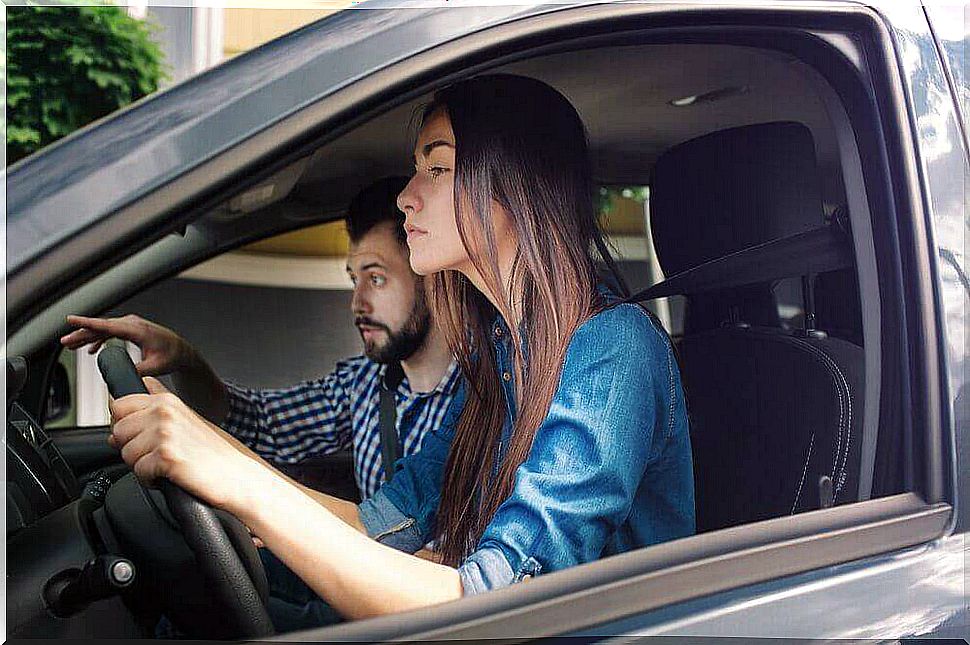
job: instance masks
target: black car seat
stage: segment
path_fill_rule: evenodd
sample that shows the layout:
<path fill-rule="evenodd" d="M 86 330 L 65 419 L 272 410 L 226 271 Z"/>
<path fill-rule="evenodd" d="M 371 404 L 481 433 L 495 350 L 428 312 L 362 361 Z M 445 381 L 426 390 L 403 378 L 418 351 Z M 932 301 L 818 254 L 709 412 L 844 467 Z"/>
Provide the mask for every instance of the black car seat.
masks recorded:
<path fill-rule="evenodd" d="M 688 405 L 695 474 L 696 519 L 699 532 L 855 501 L 858 495 L 859 449 L 863 416 L 864 355 L 862 348 L 813 325 L 816 275 L 853 269 L 852 243 L 846 232 L 825 222 L 819 189 L 811 132 L 798 123 L 779 122 L 729 129 L 689 141 L 666 152 L 657 162 L 651 187 L 651 224 L 658 258 L 667 280 L 640 294 L 642 299 L 678 294 L 686 296 L 685 331 L 677 346 Z M 803 277 L 807 328 L 793 331 L 781 328 L 772 288 L 774 280 Z"/>

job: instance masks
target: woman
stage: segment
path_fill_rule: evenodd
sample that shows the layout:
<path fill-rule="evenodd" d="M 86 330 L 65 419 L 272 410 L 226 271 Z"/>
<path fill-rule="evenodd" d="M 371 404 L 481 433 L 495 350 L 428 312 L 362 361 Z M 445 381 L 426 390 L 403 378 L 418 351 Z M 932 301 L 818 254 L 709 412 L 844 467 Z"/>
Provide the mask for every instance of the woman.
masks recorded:
<path fill-rule="evenodd" d="M 356 618 L 394 612 L 446 601 L 693 532 L 693 493 L 690 448 L 680 379 L 668 339 L 640 306 L 619 303 L 597 282 L 592 250 L 598 239 L 584 129 L 573 107 L 557 91 L 533 79 L 493 74 L 464 81 L 440 91 L 425 112 L 414 150 L 415 174 L 397 201 L 404 213 L 413 270 L 431 277 L 428 297 L 470 384 L 448 411 L 440 431 L 427 436 L 420 453 L 400 461 L 394 479 L 360 507 L 295 486 L 165 392 L 155 380 L 147 380 L 153 395 L 135 395 L 112 402 L 113 442 L 143 481 L 166 477 L 214 505 L 234 513 L 290 569 L 343 617 Z M 411 556 L 433 539 L 437 545 L 432 558 Z"/>

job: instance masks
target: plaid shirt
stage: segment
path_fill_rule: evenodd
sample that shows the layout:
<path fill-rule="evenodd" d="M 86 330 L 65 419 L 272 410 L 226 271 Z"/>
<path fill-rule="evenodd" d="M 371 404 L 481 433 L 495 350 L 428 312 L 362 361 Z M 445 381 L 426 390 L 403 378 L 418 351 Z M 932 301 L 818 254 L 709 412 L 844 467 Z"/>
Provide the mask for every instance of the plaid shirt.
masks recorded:
<path fill-rule="evenodd" d="M 280 389 L 253 389 L 227 382 L 230 409 L 223 427 L 262 457 L 272 462 L 292 464 L 309 458 L 352 448 L 355 462 L 355 478 L 363 500 L 369 498 L 381 485 L 384 473 L 379 429 L 379 389 L 386 367 L 360 355 L 340 362 L 329 376 Z M 419 451 L 424 434 L 440 423 L 456 391 L 461 376 L 456 362 L 452 361 L 438 385 L 428 393 L 412 393 L 406 375 L 396 391 L 397 429 L 401 441 L 402 457 Z"/>

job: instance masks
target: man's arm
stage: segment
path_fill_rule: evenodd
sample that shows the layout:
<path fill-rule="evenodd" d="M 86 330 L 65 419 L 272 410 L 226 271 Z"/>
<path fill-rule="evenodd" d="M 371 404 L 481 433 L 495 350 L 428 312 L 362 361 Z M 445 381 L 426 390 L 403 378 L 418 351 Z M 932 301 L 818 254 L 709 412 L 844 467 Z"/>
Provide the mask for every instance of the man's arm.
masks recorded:
<path fill-rule="evenodd" d="M 140 376 L 158 376 L 171 374 L 180 397 L 190 406 L 207 419 L 217 424 L 223 423 L 229 409 L 227 388 L 211 367 L 191 344 L 172 330 L 132 314 L 117 318 L 99 318 L 71 315 L 67 316 L 67 323 L 78 328 L 61 338 L 61 343 L 66 347 L 75 351 L 87 345 L 89 354 L 94 354 L 109 339 L 116 338 L 137 344 L 142 353 L 142 360 L 135 366 Z"/>
<path fill-rule="evenodd" d="M 188 406 L 215 425 L 226 427 L 230 433 L 271 459 L 298 459 L 338 449 L 349 443 L 350 424 L 347 409 L 347 394 L 337 373 L 322 381 L 305 382 L 282 390 L 251 390 L 226 384 L 192 345 L 174 331 L 135 315 L 112 318 L 97 318 L 72 315 L 67 317 L 67 323 L 78 328 L 61 338 L 61 344 L 74 351 L 88 345 L 88 352 L 94 354 L 108 339 L 117 338 L 135 343 L 142 351 L 142 360 L 135 366 L 141 376 L 171 375 L 178 395 Z M 312 420 L 301 418 L 306 405 L 317 411 Z M 281 430 L 286 437 L 282 444 L 275 440 L 276 430 Z M 307 433 L 312 433 L 312 444 L 306 441 Z"/>
<path fill-rule="evenodd" d="M 358 518 L 356 505 L 308 488 L 280 473 L 237 438 L 219 426 L 225 422 L 230 409 L 228 388 L 197 350 L 174 331 L 134 315 L 108 319 L 73 316 L 67 318 L 68 323 L 79 328 L 61 338 L 61 343 L 73 351 L 89 344 L 89 352 L 94 354 L 109 338 L 117 338 L 135 343 L 142 350 L 142 360 L 135 366 L 141 376 L 149 376 L 171 374 L 177 391 L 181 399 L 204 419 L 209 427 L 250 459 L 285 478 L 349 525 L 363 532 L 364 528 Z M 340 425 L 332 418 L 332 442 L 339 442 Z M 316 429 L 323 439 L 327 436 L 322 427 Z M 331 405 L 335 410 L 343 406 Z"/>

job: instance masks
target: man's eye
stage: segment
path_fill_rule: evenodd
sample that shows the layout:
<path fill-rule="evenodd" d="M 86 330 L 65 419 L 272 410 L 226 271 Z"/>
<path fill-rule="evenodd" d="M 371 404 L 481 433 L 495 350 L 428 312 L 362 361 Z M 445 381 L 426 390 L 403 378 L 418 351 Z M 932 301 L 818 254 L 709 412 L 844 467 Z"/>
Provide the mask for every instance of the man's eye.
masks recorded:
<path fill-rule="evenodd" d="M 379 275 L 371 275 L 371 281 L 373 285 L 379 287 L 383 286 L 386 282 L 386 277 Z"/>

